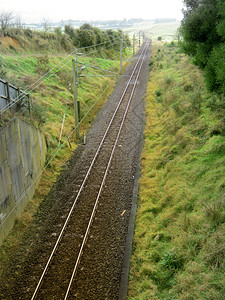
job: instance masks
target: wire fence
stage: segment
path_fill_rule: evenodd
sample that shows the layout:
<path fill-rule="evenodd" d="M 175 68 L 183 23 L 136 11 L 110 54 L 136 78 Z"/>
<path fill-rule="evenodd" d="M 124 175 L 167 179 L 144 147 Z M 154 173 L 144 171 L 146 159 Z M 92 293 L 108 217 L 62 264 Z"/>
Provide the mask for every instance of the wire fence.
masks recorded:
<path fill-rule="evenodd" d="M 5 81 L 2 79 L 0 79 L 0 111 L 1 111 L 7 108 L 5 107 L 10 107 L 14 106 L 14 103 L 17 103 L 17 105 L 29 107 L 30 106 L 29 101 L 29 97 L 28 93 L 25 92 L 6 81 Z M 19 101 L 16 100 L 20 99 L 19 100 Z"/>

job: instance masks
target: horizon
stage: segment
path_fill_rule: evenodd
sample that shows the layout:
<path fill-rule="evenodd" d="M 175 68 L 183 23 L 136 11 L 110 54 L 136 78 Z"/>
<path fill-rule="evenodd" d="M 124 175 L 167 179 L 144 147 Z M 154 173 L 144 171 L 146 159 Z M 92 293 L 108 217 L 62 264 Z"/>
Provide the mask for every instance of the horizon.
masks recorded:
<path fill-rule="evenodd" d="M 183 18 L 182 10 L 183 6 L 183 0 L 172 0 L 168 2 L 167 0 L 159 0 L 156 2 L 152 0 L 140 0 L 137 5 L 130 5 L 130 1 L 126 0 L 122 2 L 119 0 L 115 0 L 111 3 L 106 3 L 102 0 L 94 0 L 96 1 L 87 0 L 84 2 L 79 2 L 75 3 L 71 0 L 64 0 L 63 4 L 59 2 L 56 3 L 52 0 L 47 1 L 45 0 L 40 0 L 37 2 L 32 3 L 27 0 L 0 0 L 1 11 L 11 11 L 15 17 L 20 19 L 22 23 L 29 24 L 40 24 L 43 20 L 47 20 L 51 23 L 57 23 L 63 20 L 92 21 L 103 21 L 139 19 L 150 20 L 166 18 L 171 18 L 179 20 Z"/>
<path fill-rule="evenodd" d="M 63 19 L 58 21 L 52 22 L 51 22 L 48 20 L 43 20 L 39 22 L 29 22 L 31 23 L 26 22 L 22 22 L 23 25 L 40 25 L 44 22 L 42 21 L 49 21 L 49 25 L 54 24 L 66 23 L 66 24 L 76 22 L 81 24 L 82 23 L 90 23 L 90 25 L 92 25 L 91 23 L 100 23 L 98 24 L 105 23 L 116 22 L 120 23 L 124 22 L 124 21 L 129 23 L 129 21 L 134 21 L 134 23 L 149 22 L 154 22 L 159 21 L 163 23 L 163 20 L 165 23 L 174 22 L 179 22 L 181 21 L 175 18 L 161 18 L 149 19 L 135 18 L 131 18 L 129 19 L 125 18 L 123 19 L 105 19 L 100 20 L 86 19 Z"/>

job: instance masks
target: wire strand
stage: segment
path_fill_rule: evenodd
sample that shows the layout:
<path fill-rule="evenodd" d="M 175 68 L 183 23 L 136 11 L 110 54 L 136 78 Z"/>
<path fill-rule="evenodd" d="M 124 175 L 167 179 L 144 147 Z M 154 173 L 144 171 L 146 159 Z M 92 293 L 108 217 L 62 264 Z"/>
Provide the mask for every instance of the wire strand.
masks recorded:
<path fill-rule="evenodd" d="M 110 43 L 110 46 L 112 41 L 108 42 L 110 41 L 106 41 L 98 44 L 96 44 L 84 47 L 78 48 L 76 49 L 83 50 L 81 49 L 86 49 L 94 47 L 105 44 Z M 117 40 L 121 38 L 122 37 L 116 37 L 118 38 L 113 38 L 113 40 Z"/>
<path fill-rule="evenodd" d="M 35 82 L 28 87 L 24 93 L 28 93 L 27 94 L 31 92 L 41 84 L 41 82 L 45 81 L 48 79 L 60 70 L 62 68 L 60 68 L 57 70 L 52 74 L 50 74 L 47 78 L 46 76 L 58 66 L 62 64 L 66 59 L 70 57 L 75 53 L 76 49 L 75 49 L 69 54 L 60 62 L 57 64 L 51 69 L 43 75 Z M 17 103 L 25 97 L 21 95 L 17 97 L 14 100 L 8 104 L 2 109 L 0 110 L 0 114 L 4 113 L 6 111 L 12 107 Z M 79 50 L 88 48 L 93 47 L 107 43 L 110 43 L 107 41 L 102 43 L 80 48 L 76 48 L 78 49 L 76 50 L 80 49 Z M 112 43 L 109 45 L 113 45 L 116 43 Z M 114 40 L 120 39 L 119 38 L 119 37 L 115 39 Z M 99 49 L 94 50 L 97 52 Z M 87 53 L 88 56 L 91 53 Z M 70 62 L 71 60 L 70 61 L 66 63 L 66 64 Z M 65 65 L 64 63 L 63 67 Z"/>
<path fill-rule="evenodd" d="M 71 132 L 63 144 L 60 145 L 48 162 L 44 167 L 39 173 L 36 178 L 29 187 L 25 189 L 25 190 L 16 201 L 16 203 L 12 210 L 9 213 L 5 218 L 4 220 L 0 225 L 0 229 L 6 221 L 13 212 L 15 210 L 26 194 L 34 185 L 46 169 L 56 156 L 75 131 L 77 128 L 83 121 L 93 108 L 96 104 L 106 92 L 111 85 L 115 81 L 112 79 L 107 86 L 96 100 L 91 106 L 85 114 L 78 124 Z M 28 89 L 30 92 L 32 91 L 41 84 L 40 80 L 44 79 L 44 81 L 48 79 L 55 74 L 65 66 L 72 60 L 71 56 L 76 50 L 76 49 L 73 51 L 65 58 L 58 64 L 55 66 L 50 70 L 44 74 L 41 78 L 31 85 Z M 118 76 L 119 72 L 117 73 L 99 68 L 92 65 L 86 64 L 86 65 L 96 69 L 112 73 L 114 77 Z M 58 66 L 62 64 L 70 56 L 70 60 L 68 61 L 55 71 L 51 74 L 49 73 L 52 71 Z M 92 46 L 88 46 L 89 47 L 78 48 L 80 49 L 84 49 L 89 48 Z M 18 100 L 13 102 L 13 105 L 20 100 L 21 99 Z M 99 45 L 101 44 L 97 44 L 91 47 Z M 48 73 L 50 75 L 47 77 Z M 1 109 L 0 113 L 2 113 Z M 107 43 L 109 42 L 104 42 Z M 103 44 L 105 43 L 100 43 Z"/>
<path fill-rule="evenodd" d="M 110 86 L 111 86 L 114 81 L 112 79 L 110 82 L 104 90 L 97 99 L 92 105 L 83 117 L 78 124 L 70 133 L 67 137 L 63 144 L 60 145 L 48 162 L 44 167 L 39 173 L 34 181 L 20 196 L 19 198 L 15 200 L 16 202 L 15 206 L 12 209 L 9 213 L 5 218 L 3 222 L 0 225 L 0 229 L 6 221 L 17 207 L 19 204 L 23 199 L 23 198 L 26 194 L 30 190 L 40 177 L 50 164 L 62 148 L 66 143 L 77 128 L 83 121 L 96 104 L 106 92 Z"/>
<path fill-rule="evenodd" d="M 41 83 L 47 80 L 54 75 L 59 71 L 65 66 L 69 63 L 70 63 L 72 59 L 71 59 L 63 65 L 53 73 L 51 74 L 47 77 L 41 82 L 40 80 L 39 83 L 36 84 L 36 86 L 33 86 L 32 89 L 30 89 L 26 90 L 26 93 L 29 93 L 36 89 Z M 0 111 L 0 114 L 4 112 L 15 105 L 17 103 L 21 100 L 22 100 L 24 96 L 19 96 L 21 97 L 17 97 L 14 101 L 11 102 Z M 38 82 L 37 80 L 36 82 Z"/>
<path fill-rule="evenodd" d="M 99 67 L 94 66 L 86 63 L 84 63 L 81 61 L 78 62 L 78 63 L 83 65 L 88 66 L 95 69 L 107 72 L 112 74 L 117 75 L 118 73 L 113 72 L 109 70 L 103 69 Z"/>

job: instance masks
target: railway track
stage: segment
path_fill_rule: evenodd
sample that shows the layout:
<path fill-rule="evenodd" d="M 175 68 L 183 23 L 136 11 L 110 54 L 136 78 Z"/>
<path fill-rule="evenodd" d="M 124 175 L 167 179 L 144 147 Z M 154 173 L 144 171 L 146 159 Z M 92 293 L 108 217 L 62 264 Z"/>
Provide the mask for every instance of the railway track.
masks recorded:
<path fill-rule="evenodd" d="M 109 122 L 104 124 L 105 129 L 94 139 L 98 139 L 98 146 L 93 148 L 85 154 L 80 164 L 83 171 L 75 175 L 76 179 L 65 206 L 61 212 L 60 221 L 55 222 L 53 233 L 46 231 L 52 237 L 42 242 L 43 259 L 34 266 L 40 271 L 35 271 L 29 288 L 24 288 L 23 296 L 17 298 L 20 299 L 35 299 L 114 299 L 113 293 L 115 288 L 113 282 L 119 281 L 121 270 L 110 269 L 108 266 L 123 260 L 124 241 L 120 237 L 121 232 L 125 238 L 129 218 L 128 214 L 131 204 L 127 199 L 133 195 L 130 186 L 133 176 L 124 180 L 120 199 L 118 199 L 117 187 L 121 184 L 120 176 L 127 166 L 126 161 L 130 154 L 131 148 L 128 153 L 122 146 L 131 143 L 127 138 L 126 132 L 129 127 L 127 123 L 131 122 L 129 112 L 136 109 L 133 100 L 149 47 L 149 42 L 145 42 L 141 49 L 135 65 L 125 85 L 114 111 L 110 113 Z M 110 278 L 107 284 L 100 280 L 103 274 Z M 132 175 L 134 171 L 131 163 L 126 172 Z M 136 131 L 132 129 L 131 139 L 135 138 Z M 123 166 L 116 162 L 121 159 L 125 162 Z M 47 258 L 45 253 L 49 253 Z"/>
<path fill-rule="evenodd" d="M 76 279 L 80 263 L 87 251 L 84 251 L 87 244 L 88 239 L 91 234 L 91 227 L 93 223 L 99 203 L 104 200 L 102 194 L 105 187 L 105 183 L 111 166 L 112 161 L 127 115 L 137 85 L 148 46 L 147 42 L 143 47 L 131 75 L 124 89 L 118 104 L 101 139 L 101 141 L 94 155 L 89 164 L 89 166 L 82 179 L 77 194 L 73 196 L 71 208 L 65 220 L 57 240 L 43 270 L 31 299 L 66 299 L 70 297 L 76 297 L 76 292 L 72 288 L 73 284 Z"/>

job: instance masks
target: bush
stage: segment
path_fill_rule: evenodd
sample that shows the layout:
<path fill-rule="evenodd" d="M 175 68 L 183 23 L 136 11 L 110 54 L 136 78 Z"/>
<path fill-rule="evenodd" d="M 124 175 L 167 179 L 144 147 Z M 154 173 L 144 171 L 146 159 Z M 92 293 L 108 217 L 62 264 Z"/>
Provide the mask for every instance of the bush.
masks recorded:
<path fill-rule="evenodd" d="M 39 127 L 46 122 L 46 112 L 44 108 L 44 107 L 41 106 L 35 103 L 33 103 L 32 106 L 31 111 L 32 109 L 32 116 L 33 120 L 34 120 L 38 123 L 38 127 Z"/>
<path fill-rule="evenodd" d="M 0 78 L 4 79 L 4 81 L 6 77 L 6 73 L 7 73 L 4 67 L 3 63 L 3 59 L 1 57 L 0 60 Z"/>
<path fill-rule="evenodd" d="M 33 31 L 29 29 L 24 29 L 24 32 L 25 36 L 29 37 L 27 38 L 32 38 L 33 36 Z"/>

